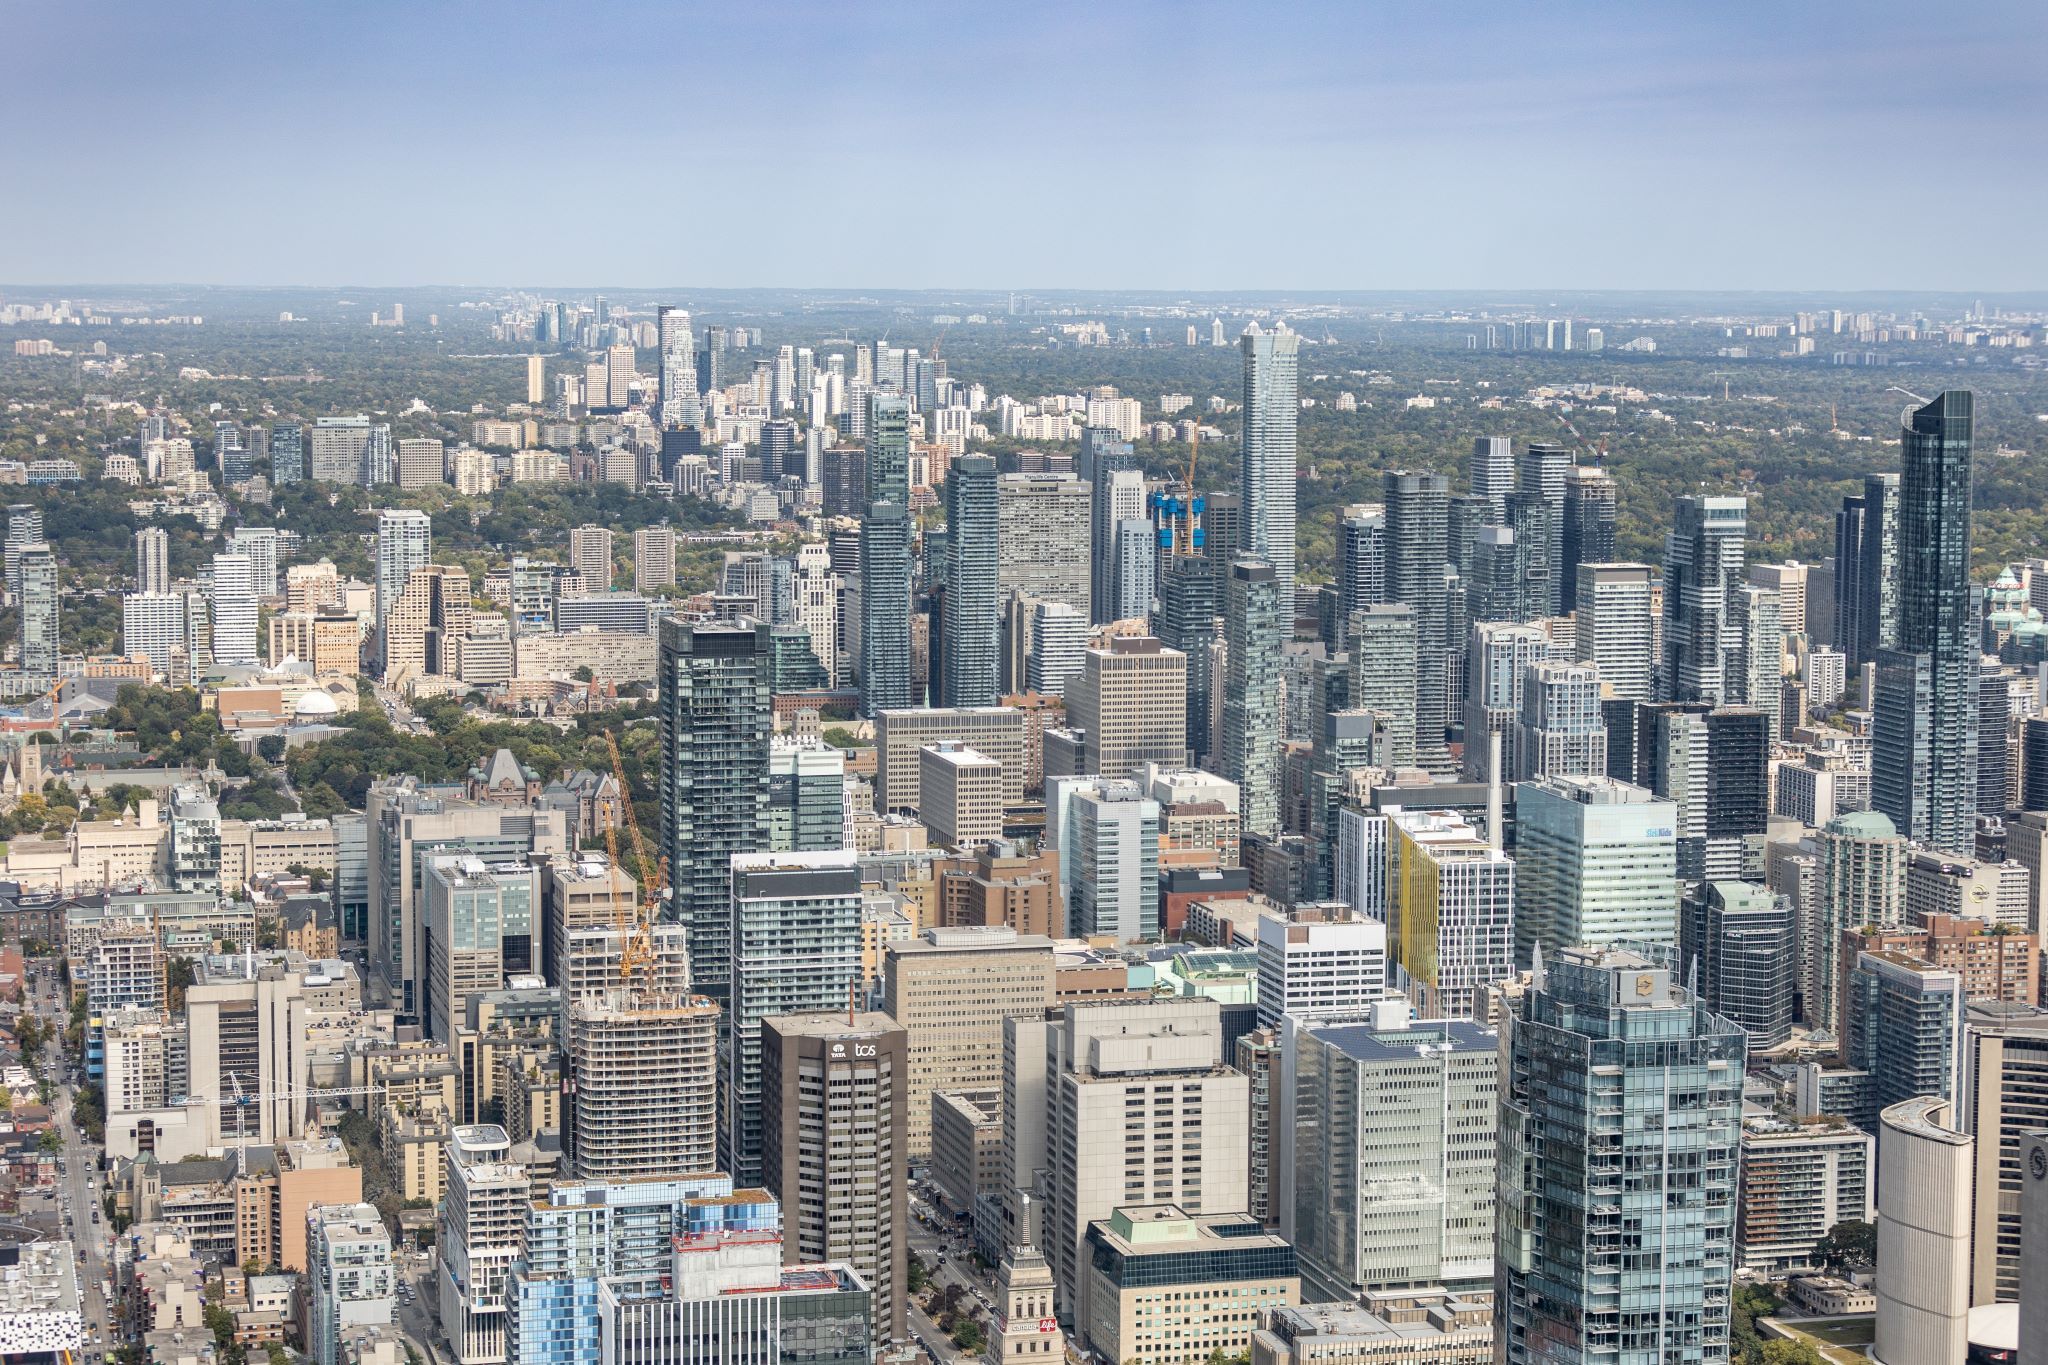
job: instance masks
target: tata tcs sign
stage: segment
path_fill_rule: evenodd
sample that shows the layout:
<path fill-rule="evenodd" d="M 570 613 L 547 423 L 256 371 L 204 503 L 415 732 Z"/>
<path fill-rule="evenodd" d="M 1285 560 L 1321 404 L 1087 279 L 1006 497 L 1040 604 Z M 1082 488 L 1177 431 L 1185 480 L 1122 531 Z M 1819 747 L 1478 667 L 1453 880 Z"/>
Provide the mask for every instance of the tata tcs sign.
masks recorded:
<path fill-rule="evenodd" d="M 850 1045 L 843 1042 L 834 1042 L 831 1046 L 830 1055 L 833 1060 L 846 1059 L 849 1055 L 854 1059 L 872 1059 L 878 1055 L 877 1045 L 872 1043 L 855 1043 Z"/>

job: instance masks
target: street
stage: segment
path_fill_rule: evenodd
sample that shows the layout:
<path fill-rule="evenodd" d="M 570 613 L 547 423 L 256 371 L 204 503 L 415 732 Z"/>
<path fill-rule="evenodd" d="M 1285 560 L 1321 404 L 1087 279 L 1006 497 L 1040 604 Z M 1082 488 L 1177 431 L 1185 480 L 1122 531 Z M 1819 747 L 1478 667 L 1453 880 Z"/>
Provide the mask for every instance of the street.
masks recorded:
<path fill-rule="evenodd" d="M 63 1140 L 61 1174 L 55 1190 L 23 1198 L 23 1214 L 42 1213 L 54 1220 L 61 1236 L 72 1240 L 77 1250 L 75 1263 L 87 1344 L 84 1362 L 91 1365 L 114 1338 L 109 1305 L 101 1287 L 106 1283 L 111 1251 L 111 1234 L 103 1213 L 94 1221 L 102 1200 L 97 1148 L 86 1143 L 72 1115 L 73 1089 L 67 1078 L 61 1039 L 70 1013 L 56 980 L 54 961 L 39 962 L 38 985 L 32 995 L 24 994 L 26 1005 L 52 1027 L 53 1039 L 43 1050 L 37 1070 L 55 1081 L 51 1116 Z"/>
<path fill-rule="evenodd" d="M 982 1309 L 978 1316 L 986 1335 L 994 1334 L 994 1305 L 996 1288 L 993 1277 L 978 1273 L 972 1260 L 968 1234 L 914 1195 L 910 1202 L 909 1250 L 925 1264 L 932 1285 L 958 1284 Z M 909 1306 L 907 1320 L 913 1334 L 941 1365 L 980 1359 L 979 1352 L 962 1352 L 913 1299 Z"/>

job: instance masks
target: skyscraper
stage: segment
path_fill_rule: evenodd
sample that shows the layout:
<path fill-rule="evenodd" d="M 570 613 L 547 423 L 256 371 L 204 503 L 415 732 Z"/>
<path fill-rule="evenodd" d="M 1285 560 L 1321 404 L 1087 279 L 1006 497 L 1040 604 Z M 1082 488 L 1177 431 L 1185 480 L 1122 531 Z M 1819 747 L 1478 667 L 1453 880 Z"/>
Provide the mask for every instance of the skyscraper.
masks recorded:
<path fill-rule="evenodd" d="M 1616 551 L 1617 488 L 1612 476 L 1600 466 L 1571 465 L 1566 468 L 1563 501 L 1563 522 L 1553 574 L 1561 589 L 1560 612 L 1575 610 L 1578 586 L 1577 571 L 1580 564 L 1612 562 Z"/>
<path fill-rule="evenodd" d="M 1594 665 L 1612 697 L 1646 702 L 1653 697 L 1656 669 L 1655 654 L 1656 614 L 1652 598 L 1653 569 L 1647 564 L 1582 562 L 1577 568 L 1575 658 Z"/>
<path fill-rule="evenodd" d="M 1897 641 L 1899 597 L 1898 552 L 1900 475 L 1885 473 L 1865 476 L 1863 494 L 1846 498 L 1836 517 L 1835 644 L 1854 667 L 1875 660 L 1879 650 L 1893 647 Z"/>
<path fill-rule="evenodd" d="M 1279 778 L 1281 648 L 1286 639 L 1291 599 L 1284 595 L 1277 568 L 1245 558 L 1232 564 L 1224 599 L 1227 680 L 1222 705 L 1220 774 L 1240 785 L 1242 828 L 1270 836 L 1280 833 Z"/>
<path fill-rule="evenodd" d="M 909 492 L 909 403 L 902 395 L 877 391 L 868 395 L 865 446 L 865 503 L 886 501 L 907 507 Z"/>
<path fill-rule="evenodd" d="M 1470 1017 L 1477 989 L 1513 975 L 1514 861 L 1483 838 L 1464 817 L 1449 811 L 1405 810 L 1390 813 L 1388 872 L 1388 939 L 1395 984 L 1405 991 L 1422 1017 Z"/>
<path fill-rule="evenodd" d="M 1699 991 L 1707 1007 L 1743 1029 L 1751 1052 L 1765 1051 L 1783 1044 L 1791 1033 L 1798 960 L 1795 912 L 1789 900 L 1766 888 L 1740 881 L 1703 881 L 1690 884 L 1683 902 L 1680 923 L 1680 958 L 1690 972 L 1696 964 Z"/>
<path fill-rule="evenodd" d="M 1404 603 L 1386 603 L 1366 607 L 1352 617 L 1350 697 L 1351 709 L 1376 712 L 1385 718 L 1389 766 L 1408 767 L 1416 762 L 1417 629 L 1415 609 Z"/>
<path fill-rule="evenodd" d="M 1522 781 L 1514 789 L 1516 839 L 1516 961 L 1527 965 L 1538 948 L 1553 955 L 1563 947 L 1623 942 L 1672 943 L 1678 940 L 1675 807 L 1646 789 L 1603 776 L 1572 776 Z"/>
<path fill-rule="evenodd" d="M 23 672 L 40 679 L 54 679 L 57 674 L 60 650 L 61 594 L 57 562 L 49 544 L 39 541 L 23 547 L 19 556 L 21 617 L 21 659 Z M 250 630 L 254 631 L 252 598 Z"/>
<path fill-rule="evenodd" d="M 414 570 L 431 562 L 431 519 L 427 513 L 413 510 L 386 510 L 379 513 L 377 528 L 377 555 L 375 567 L 377 622 L 379 637 L 378 658 L 381 665 L 385 652 L 382 637 L 393 607 Z"/>
<path fill-rule="evenodd" d="M 1495 1359 L 1510 1365 L 1559 1365 L 1563 1362 L 1714 1361 L 1728 1359 L 1742 1084 L 1746 1057 L 1742 1032 L 1675 983 L 1669 969 L 1633 952 L 1573 946 L 1547 958 L 1504 1026 L 1501 1085 Z"/>
<path fill-rule="evenodd" d="M 1282 322 L 1268 333 L 1253 323 L 1239 341 L 1243 362 L 1243 426 L 1240 485 L 1244 501 L 1247 537 L 1242 553 L 1272 566 L 1280 597 L 1291 621 L 1296 554 L 1297 435 L 1299 412 L 1297 361 L 1299 337 Z"/>
<path fill-rule="evenodd" d="M 1338 530 L 1338 561 L 1337 581 L 1341 627 L 1348 632 L 1352 613 L 1386 600 L 1386 520 L 1384 507 L 1378 504 L 1356 504 L 1345 509 Z"/>
<path fill-rule="evenodd" d="M 1413 609 L 1416 639 L 1415 762 L 1434 771 L 1447 771 L 1450 765 L 1446 739 L 1451 690 L 1449 681 L 1450 617 L 1446 578 L 1449 492 L 1447 479 L 1438 474 L 1398 471 L 1386 473 L 1384 494 L 1387 523 L 1387 601 L 1405 603 Z"/>
<path fill-rule="evenodd" d="M 703 415 L 698 390 L 695 349 L 690 315 L 687 310 L 671 305 L 657 305 L 657 341 L 659 352 L 659 421 L 664 428 L 701 425 Z"/>
<path fill-rule="evenodd" d="M 1524 674 L 1515 738 L 1516 760 L 1514 769 L 1518 782 L 1552 776 L 1604 776 L 1608 735 L 1601 707 L 1601 680 L 1597 670 L 1582 664 L 1541 661 L 1529 665 Z"/>
<path fill-rule="evenodd" d="M 1898 524 L 1899 611 L 1897 648 L 1878 650 L 1871 803 L 1910 838 L 1946 852 L 1968 855 L 1974 844 L 1979 646 L 1970 589 L 1973 396 L 1969 390 L 1950 390 L 1910 414 L 1903 432 Z"/>
<path fill-rule="evenodd" d="M 1515 480 L 1515 463 L 1511 439 L 1504 437 L 1476 437 L 1467 467 L 1469 491 L 1475 496 L 1485 501 L 1492 521 L 1497 524 L 1505 518 L 1508 495 L 1513 491 Z"/>
<path fill-rule="evenodd" d="M 1687 494 L 1677 500 L 1674 529 L 1666 535 L 1663 586 L 1664 696 L 1671 700 L 1705 702 L 1718 705 L 1727 699 L 1726 671 L 1733 642 L 1729 620 L 1731 591 L 1741 580 L 1746 534 L 1746 498 Z"/>
<path fill-rule="evenodd" d="M 905 504 L 883 501 L 870 503 L 860 526 L 860 705 L 862 715 L 871 718 L 883 710 L 913 706 L 917 700 L 910 655 L 911 578 L 912 574 L 911 529 Z"/>
<path fill-rule="evenodd" d="M 705 996 L 642 990 L 613 989 L 574 1000 L 568 1006 L 565 1088 L 573 1085 L 565 1127 L 576 1175 L 585 1180 L 628 1181 L 707 1172 L 715 1168 L 717 1152 L 717 1034 L 721 1016 L 718 1007 Z"/>
<path fill-rule="evenodd" d="M 134 538 L 137 562 L 136 592 L 158 594 L 170 592 L 171 580 L 168 552 L 169 537 L 166 531 L 158 527 L 143 527 L 136 532 Z"/>
<path fill-rule="evenodd" d="M 569 566 L 582 577 L 586 593 L 610 591 L 613 575 L 613 533 L 610 528 L 597 525 L 584 525 L 571 529 L 569 537 Z"/>
<path fill-rule="evenodd" d="M 19 556 L 24 547 L 45 541 L 42 512 L 39 507 L 25 504 L 14 504 L 7 508 L 4 549 L 7 591 L 11 597 L 18 597 L 21 591 Z"/>
<path fill-rule="evenodd" d="M 1084 445 L 1092 449 L 1090 532 L 1090 592 L 1091 620 L 1100 624 L 1118 619 L 1119 601 L 1117 591 L 1118 531 L 1125 522 L 1144 520 L 1146 503 L 1145 477 L 1130 444 L 1119 440 L 1088 440 L 1099 433 L 1092 427 L 1084 435 Z"/>
<path fill-rule="evenodd" d="M 1572 466 L 1570 450 L 1560 444 L 1530 441 L 1523 450 L 1517 464 L 1517 492 L 1520 510 L 1510 503 L 1510 521 L 1517 529 L 1517 540 L 1525 546 L 1524 562 L 1533 568 L 1540 562 L 1542 572 L 1540 602 L 1531 600 L 1531 616 L 1552 616 L 1560 613 L 1562 556 L 1568 475 Z"/>
<path fill-rule="evenodd" d="M 703 993 L 723 1001 L 729 990 L 732 962 L 731 858 L 766 848 L 771 698 L 769 683 L 770 627 L 764 623 L 700 623 L 668 618 L 661 623 L 659 688 L 661 853 L 669 862 L 674 918 L 687 928 L 693 981 Z"/>
<path fill-rule="evenodd" d="M 1069 724 L 1084 733 L 1088 763 L 1084 772 L 1110 779 L 1136 779 L 1148 762 L 1176 768 L 1186 760 L 1186 714 L 1182 704 L 1191 660 L 1151 636 L 1112 636 L 1103 647 L 1083 650 L 1080 670 L 1068 678 L 1065 697 Z"/>
<path fill-rule="evenodd" d="M 1000 628 L 998 581 L 998 477 L 994 457 L 974 453 L 953 461 L 946 483 L 948 541 L 943 670 L 943 704 L 950 706 L 990 706 L 998 702 L 997 675 Z"/>
<path fill-rule="evenodd" d="M 676 581 L 675 556 L 677 540 L 674 530 L 666 525 L 637 529 L 634 534 L 634 591 L 646 595 L 661 587 L 673 587 Z"/>
<path fill-rule="evenodd" d="M 257 637 L 258 602 L 250 560 L 243 554 L 223 553 L 214 555 L 211 597 L 213 659 L 219 664 L 252 665 L 259 661 Z M 29 614 L 24 606 L 24 668 L 32 670 L 26 635 Z"/>
<path fill-rule="evenodd" d="M 271 479 L 275 486 L 300 483 L 305 477 L 304 427 L 296 423 L 280 423 L 272 428 L 269 439 L 269 448 L 271 459 Z"/>

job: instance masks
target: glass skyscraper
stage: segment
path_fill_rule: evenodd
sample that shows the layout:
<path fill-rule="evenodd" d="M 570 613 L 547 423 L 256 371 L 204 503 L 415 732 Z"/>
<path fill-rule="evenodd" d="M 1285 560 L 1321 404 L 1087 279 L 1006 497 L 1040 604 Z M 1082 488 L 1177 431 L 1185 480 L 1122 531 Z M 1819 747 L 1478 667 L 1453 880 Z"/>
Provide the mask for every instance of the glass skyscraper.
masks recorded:
<path fill-rule="evenodd" d="M 1387 538 L 1386 571 L 1387 601 L 1408 604 L 1414 612 L 1415 638 L 1414 762 L 1437 773 L 1451 770 L 1445 735 L 1450 703 L 1450 650 L 1453 637 L 1463 646 L 1462 635 L 1451 637 L 1451 612 L 1445 568 L 1448 561 L 1448 480 L 1439 474 L 1396 471 L 1383 476 Z"/>
<path fill-rule="evenodd" d="M 1243 361 L 1243 432 L 1241 448 L 1241 482 L 1245 519 L 1244 554 L 1271 564 L 1289 621 L 1293 612 L 1297 516 L 1298 336 L 1281 323 L 1268 333 L 1253 324 L 1239 340 Z"/>
<path fill-rule="evenodd" d="M 1227 681 L 1222 706 L 1220 773 L 1240 786 L 1240 820 L 1244 831 L 1276 836 L 1280 832 L 1279 777 L 1281 652 L 1288 600 L 1281 595 L 1278 571 L 1272 566 L 1249 559 L 1232 564 L 1224 601 Z"/>
<path fill-rule="evenodd" d="M 1670 969 L 1630 951 L 1572 946 L 1535 967 L 1531 987 L 1505 1022 L 1501 1084 L 1495 1360 L 1511 1365 L 1571 1362 L 1726 1361 L 1729 1346 L 1745 1035 L 1674 982 Z"/>
<path fill-rule="evenodd" d="M 1910 414 L 1901 435 L 1903 463 L 1898 510 L 1898 623 L 1896 648 L 1878 650 L 1871 803 L 1911 839 L 1949 853 L 1969 855 L 1974 846 L 1980 653 L 1969 576 L 1971 558 L 1973 397 L 1968 390 L 1950 390 Z"/>
<path fill-rule="evenodd" d="M 659 648 L 660 802 L 661 853 L 667 859 L 673 896 L 670 912 L 686 929 L 693 989 L 724 1002 L 729 993 L 732 957 L 731 856 L 766 849 L 771 713 L 769 626 L 762 622 L 700 623 L 668 618 L 661 623 Z"/>
<path fill-rule="evenodd" d="M 882 710 L 916 705 L 910 653 L 910 625 L 912 561 L 908 512 L 903 503 L 883 501 L 871 503 L 860 527 L 860 705 L 862 715 L 872 718 Z"/>
<path fill-rule="evenodd" d="M 945 705 L 959 707 L 993 706 L 998 702 L 997 676 L 1001 615 L 998 594 L 998 483 L 995 459 L 986 455 L 967 455 L 953 461 L 946 483 L 948 553 L 946 562 L 943 697 Z"/>
<path fill-rule="evenodd" d="M 1731 589 L 1741 580 L 1747 530 L 1747 507 L 1745 497 L 1687 495 L 1677 499 L 1674 528 L 1666 536 L 1663 588 L 1664 654 L 1662 695 L 1669 700 L 1706 702 L 1717 705 L 1727 700 L 1726 674 L 1732 641 L 1729 623 Z"/>

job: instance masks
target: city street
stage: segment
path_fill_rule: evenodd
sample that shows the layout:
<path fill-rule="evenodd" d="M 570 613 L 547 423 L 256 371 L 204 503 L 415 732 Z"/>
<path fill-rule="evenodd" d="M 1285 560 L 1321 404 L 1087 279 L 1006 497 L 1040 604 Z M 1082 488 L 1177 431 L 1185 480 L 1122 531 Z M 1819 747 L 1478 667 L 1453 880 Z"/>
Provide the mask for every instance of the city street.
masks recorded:
<path fill-rule="evenodd" d="M 39 965 L 39 982 L 27 1005 L 52 1029 L 53 1039 L 42 1051 L 38 1070 L 55 1080 L 51 1114 L 63 1141 L 63 1172 L 54 1191 L 30 1198 L 41 1202 L 24 1202 L 23 1213 L 51 1211 L 52 1201 L 61 1237 L 69 1238 L 77 1249 L 76 1269 L 87 1343 L 86 1360 L 97 1358 L 113 1339 L 107 1300 L 100 1290 L 106 1279 L 111 1247 L 111 1233 L 102 1213 L 99 1223 L 92 1219 L 104 1193 L 97 1167 L 98 1149 L 86 1143 L 72 1115 L 73 1088 L 66 1077 L 61 1037 L 68 1020 L 68 1007 L 55 981 L 55 964 L 46 962 Z"/>

